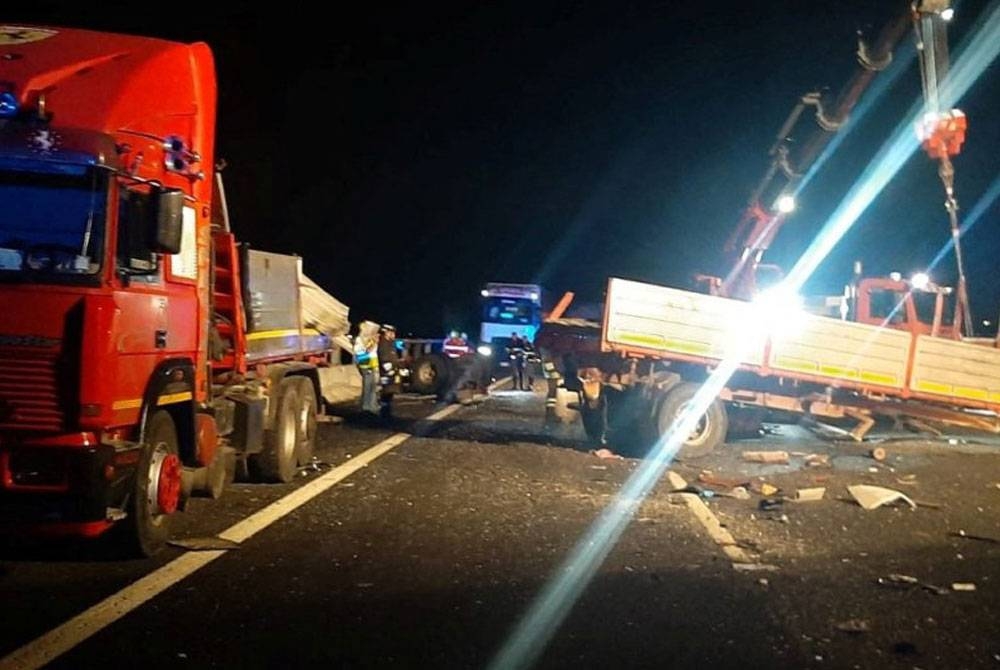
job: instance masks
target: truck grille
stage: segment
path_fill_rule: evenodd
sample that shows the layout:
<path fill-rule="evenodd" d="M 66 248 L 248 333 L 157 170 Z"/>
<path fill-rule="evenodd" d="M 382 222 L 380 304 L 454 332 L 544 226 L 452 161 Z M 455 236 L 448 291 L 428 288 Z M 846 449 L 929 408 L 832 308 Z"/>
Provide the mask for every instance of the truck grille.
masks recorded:
<path fill-rule="evenodd" d="M 17 430 L 57 431 L 63 428 L 64 414 L 59 397 L 57 381 L 57 359 L 53 357 L 19 355 L 11 352 L 0 352 L 0 429 Z"/>

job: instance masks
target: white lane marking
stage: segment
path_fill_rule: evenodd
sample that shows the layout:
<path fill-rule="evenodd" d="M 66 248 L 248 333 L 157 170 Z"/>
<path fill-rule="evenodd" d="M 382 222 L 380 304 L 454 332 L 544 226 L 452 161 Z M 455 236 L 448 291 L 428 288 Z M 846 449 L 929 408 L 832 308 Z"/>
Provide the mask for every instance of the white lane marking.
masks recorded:
<path fill-rule="evenodd" d="M 352 459 L 299 488 L 220 533 L 217 537 L 237 543 L 241 543 L 311 500 L 334 485 L 410 438 L 409 433 L 396 433 Z"/>
<path fill-rule="evenodd" d="M 186 553 L 57 627 L 16 650 L 0 660 L 0 670 L 35 670 L 50 662 L 169 588 L 226 553 L 226 551 L 203 551 Z M 217 537 L 238 543 L 243 542 L 413 436 L 408 433 L 397 433 L 382 441 L 352 459 L 299 488 L 220 533 Z M 461 409 L 462 405 L 450 405 L 425 418 L 424 421 L 438 421 Z"/>
<path fill-rule="evenodd" d="M 487 387 L 487 391 L 491 391 L 495 390 L 501 386 L 512 381 L 513 377 L 506 377 L 495 381 Z"/>
<path fill-rule="evenodd" d="M 726 556 L 734 563 L 752 563 L 752 559 L 738 546 L 734 537 L 721 524 L 718 519 L 703 501 L 696 494 L 679 494 L 684 500 L 687 507 L 706 530 L 710 538 L 721 547 Z M 679 475 L 672 471 L 668 471 L 667 476 L 669 482 L 674 489 L 682 489 L 688 486 L 687 482 Z"/>

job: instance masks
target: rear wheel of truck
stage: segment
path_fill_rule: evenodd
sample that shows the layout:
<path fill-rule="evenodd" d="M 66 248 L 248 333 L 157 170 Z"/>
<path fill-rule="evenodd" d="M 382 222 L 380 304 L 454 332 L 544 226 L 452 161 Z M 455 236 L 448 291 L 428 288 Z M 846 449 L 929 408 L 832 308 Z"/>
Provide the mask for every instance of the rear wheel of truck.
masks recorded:
<path fill-rule="evenodd" d="M 151 556 L 161 550 L 169 539 L 172 514 L 178 509 L 181 493 L 181 474 L 182 466 L 178 456 L 178 440 L 174 420 L 166 410 L 157 410 L 146 425 L 146 435 L 137 469 L 123 530 L 123 541 L 128 554 L 146 557 Z"/>
<path fill-rule="evenodd" d="M 449 373 L 448 361 L 440 355 L 432 354 L 417 359 L 411 371 L 411 378 L 410 383 L 413 390 L 418 393 L 425 394 L 439 394 L 443 392 L 448 381 Z"/>
<path fill-rule="evenodd" d="M 298 383 L 294 377 L 282 379 L 278 389 L 277 404 L 272 428 L 265 431 L 263 448 L 260 453 L 250 456 L 249 464 L 254 480 L 286 483 L 292 481 L 296 473 L 298 440 L 298 426 L 301 407 L 301 401 L 298 390 Z"/>
<path fill-rule="evenodd" d="M 678 451 L 678 458 L 690 458 L 705 455 L 724 442 L 728 428 L 728 418 L 723 404 L 717 397 L 711 403 L 706 411 L 698 420 Z M 684 382 L 671 388 L 661 402 L 657 416 L 657 434 L 661 437 L 667 434 L 674 422 L 680 418 L 700 387 L 697 383 Z"/>
<path fill-rule="evenodd" d="M 317 400 L 312 381 L 308 377 L 301 376 L 292 378 L 296 385 L 300 400 L 297 424 L 297 437 L 296 458 L 298 465 L 305 465 L 312 461 L 315 450 L 317 431 Z"/>

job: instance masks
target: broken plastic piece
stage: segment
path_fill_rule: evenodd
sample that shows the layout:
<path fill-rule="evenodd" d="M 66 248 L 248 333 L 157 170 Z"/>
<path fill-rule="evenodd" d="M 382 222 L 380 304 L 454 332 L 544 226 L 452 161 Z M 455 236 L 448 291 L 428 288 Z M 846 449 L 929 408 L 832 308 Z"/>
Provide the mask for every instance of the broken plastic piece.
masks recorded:
<path fill-rule="evenodd" d="M 863 509 L 868 510 L 872 510 L 887 504 L 891 504 L 899 500 L 906 502 L 913 509 L 917 509 L 917 504 L 907 496 L 901 492 L 882 487 L 867 485 L 855 485 L 847 487 L 848 491 Z"/>

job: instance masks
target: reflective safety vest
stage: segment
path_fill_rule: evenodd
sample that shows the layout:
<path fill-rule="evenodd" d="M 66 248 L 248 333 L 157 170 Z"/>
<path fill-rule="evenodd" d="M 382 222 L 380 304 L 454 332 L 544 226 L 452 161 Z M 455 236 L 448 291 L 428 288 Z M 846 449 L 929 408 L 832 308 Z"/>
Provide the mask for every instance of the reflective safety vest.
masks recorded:
<path fill-rule="evenodd" d="M 360 338 L 355 341 L 354 347 L 355 361 L 360 370 L 369 369 L 378 370 L 377 344 L 375 340 L 366 341 Z"/>
<path fill-rule="evenodd" d="M 444 341 L 442 349 L 445 354 L 446 355 L 451 358 L 457 358 L 470 352 L 470 350 L 466 341 L 460 338 L 449 338 Z"/>

